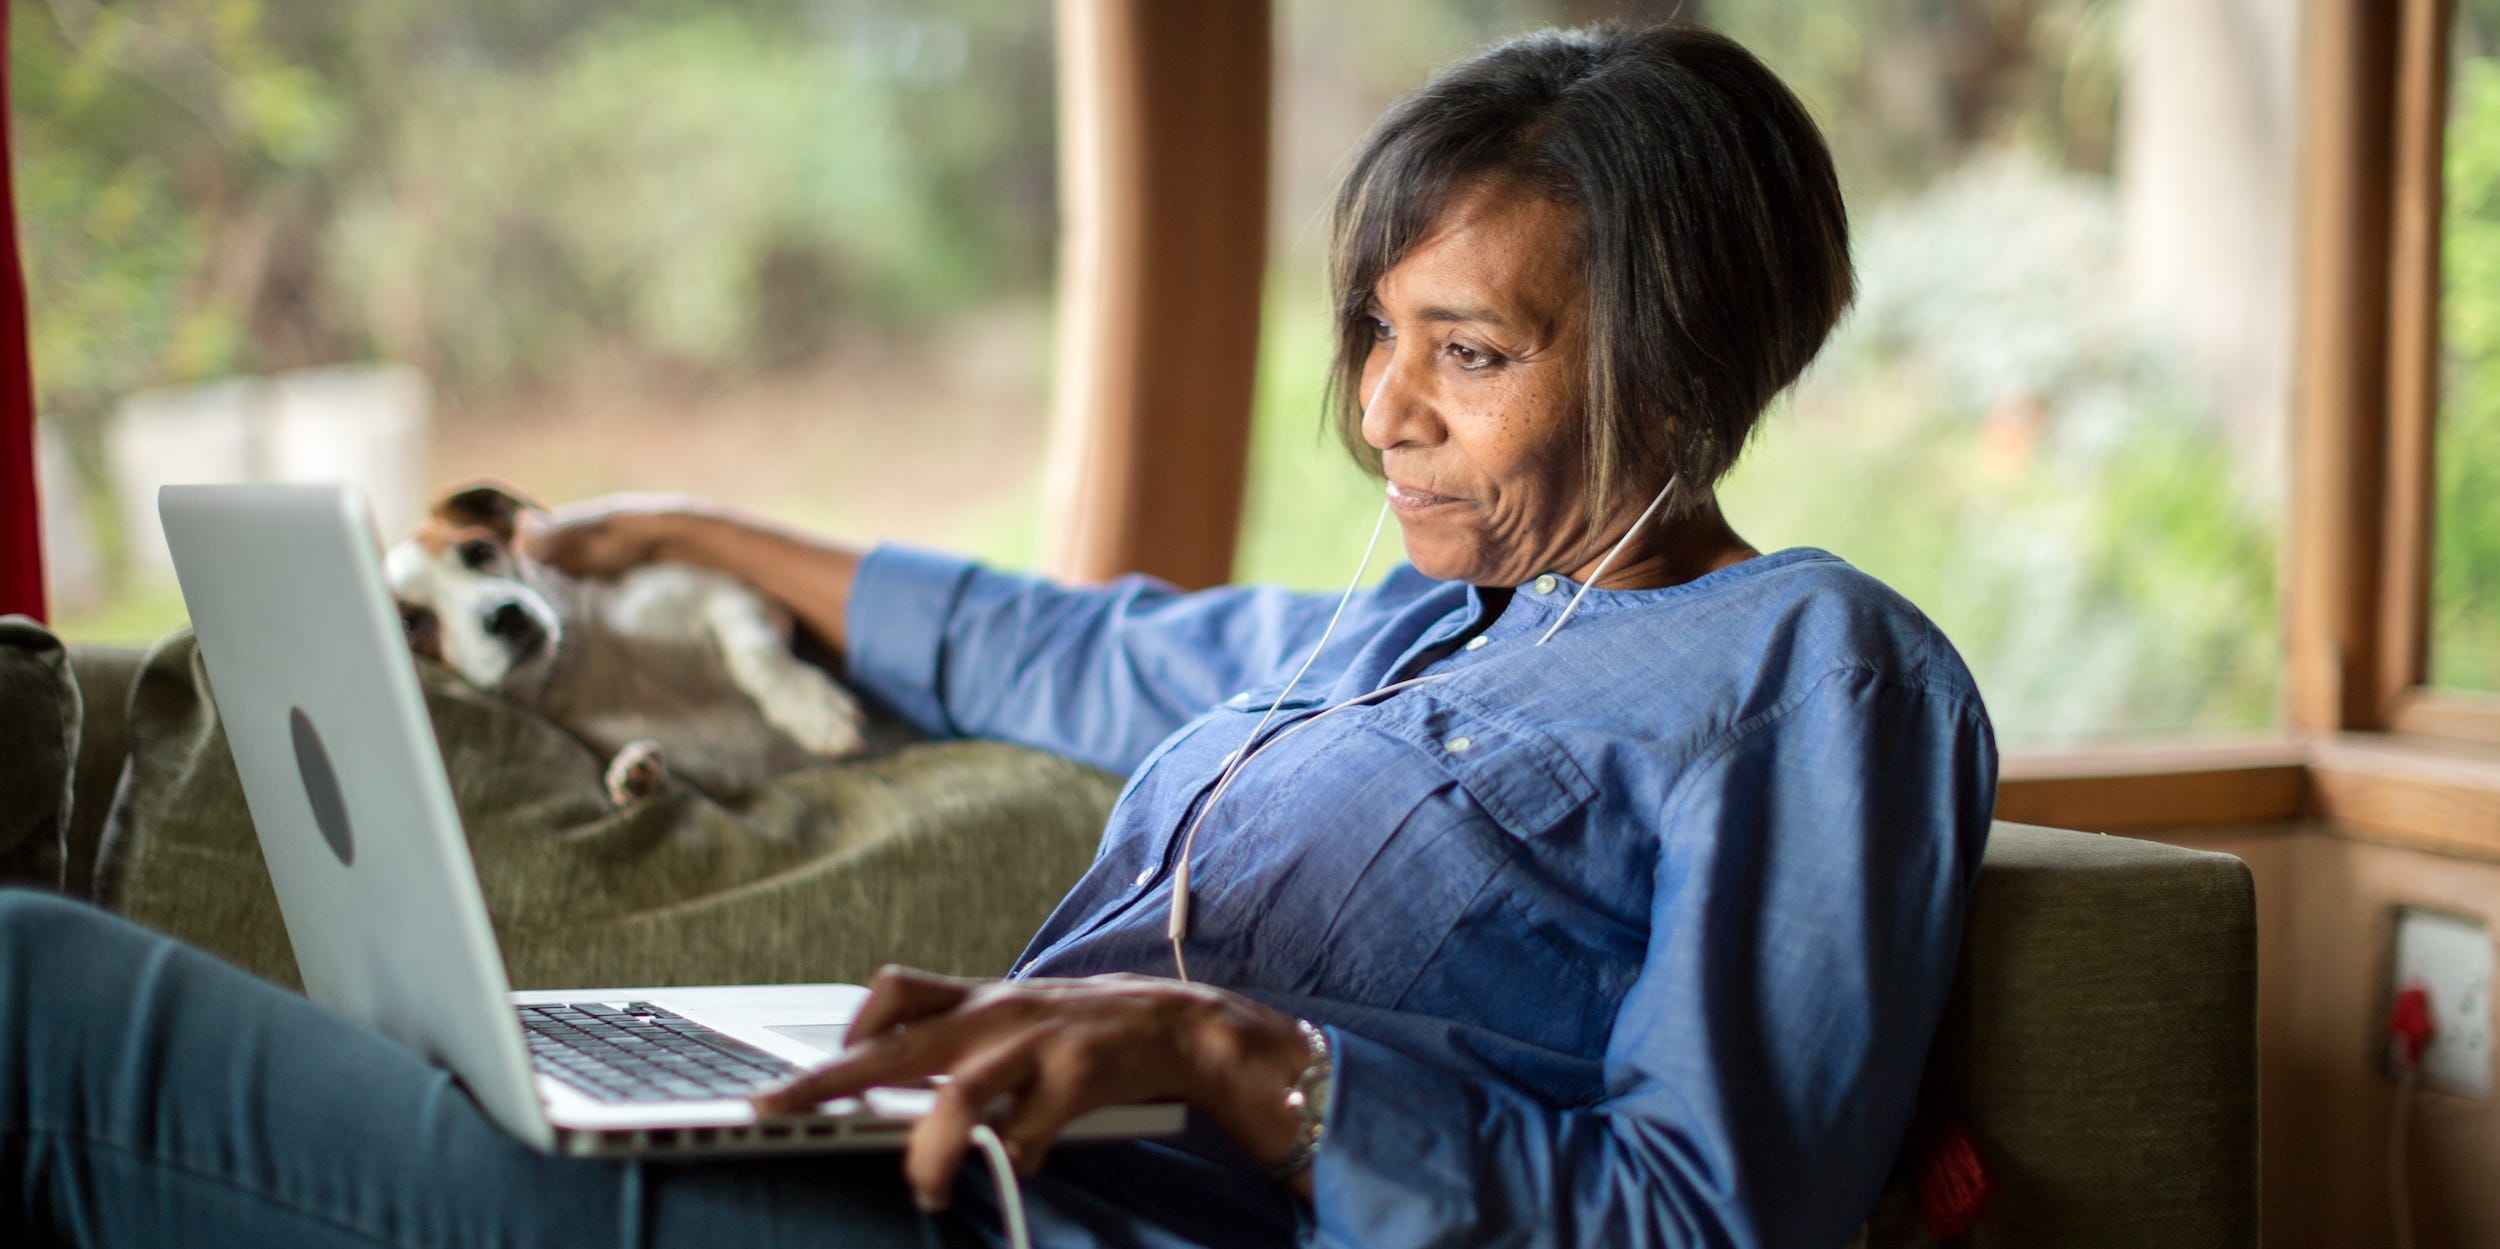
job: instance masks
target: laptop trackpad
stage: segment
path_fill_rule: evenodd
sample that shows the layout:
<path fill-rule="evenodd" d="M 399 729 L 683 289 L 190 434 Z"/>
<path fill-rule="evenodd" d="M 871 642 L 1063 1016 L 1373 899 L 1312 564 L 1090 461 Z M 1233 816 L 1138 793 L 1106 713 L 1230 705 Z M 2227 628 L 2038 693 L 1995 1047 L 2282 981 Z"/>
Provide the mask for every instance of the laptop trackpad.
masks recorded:
<path fill-rule="evenodd" d="M 769 1025 L 766 1030 L 815 1049 L 828 1056 L 839 1054 L 844 1049 L 844 1036 L 850 1025 L 846 1022 L 832 1024 Z"/>

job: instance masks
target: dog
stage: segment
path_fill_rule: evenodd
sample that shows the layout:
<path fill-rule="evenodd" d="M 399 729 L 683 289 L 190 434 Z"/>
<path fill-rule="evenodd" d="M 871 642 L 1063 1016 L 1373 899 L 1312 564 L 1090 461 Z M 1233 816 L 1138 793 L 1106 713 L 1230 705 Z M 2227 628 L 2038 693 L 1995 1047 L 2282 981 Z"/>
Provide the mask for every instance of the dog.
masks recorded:
<path fill-rule="evenodd" d="M 790 615 L 731 576 L 663 562 L 638 567 L 613 580 L 577 579 L 522 555 L 514 540 L 526 514 L 541 510 L 517 493 L 491 482 L 449 492 L 415 533 L 389 548 L 383 564 L 412 650 L 444 664 L 476 686 L 534 710 L 576 734 L 604 757 L 607 794 L 617 807 L 666 791 L 674 777 L 716 798 L 734 798 L 787 771 L 861 752 L 866 746 L 864 713 L 853 693 L 792 651 Z"/>

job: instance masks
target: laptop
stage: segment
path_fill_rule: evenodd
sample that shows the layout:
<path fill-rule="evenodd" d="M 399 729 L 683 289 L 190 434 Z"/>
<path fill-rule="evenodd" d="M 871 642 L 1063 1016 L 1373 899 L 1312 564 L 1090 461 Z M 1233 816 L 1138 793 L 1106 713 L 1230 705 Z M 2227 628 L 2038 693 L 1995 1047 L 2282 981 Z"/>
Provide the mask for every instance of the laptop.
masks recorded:
<path fill-rule="evenodd" d="M 311 999 L 394 1038 L 456 1074 L 481 1108 L 511 1134 L 539 1148 L 582 1156 L 665 1156 L 898 1148 L 932 1098 L 926 1089 L 880 1089 L 823 1104 L 814 1114 L 758 1120 L 745 1096 L 833 1057 L 867 990 L 843 984 L 510 991 L 395 605 L 380 571 L 375 532 L 360 494 L 342 485 L 171 485 L 159 491 L 159 514 L 304 985 Z M 1183 1125 L 1179 1105 L 1109 1107 L 1071 1123 L 1065 1139 L 1096 1140 L 1171 1134 Z"/>

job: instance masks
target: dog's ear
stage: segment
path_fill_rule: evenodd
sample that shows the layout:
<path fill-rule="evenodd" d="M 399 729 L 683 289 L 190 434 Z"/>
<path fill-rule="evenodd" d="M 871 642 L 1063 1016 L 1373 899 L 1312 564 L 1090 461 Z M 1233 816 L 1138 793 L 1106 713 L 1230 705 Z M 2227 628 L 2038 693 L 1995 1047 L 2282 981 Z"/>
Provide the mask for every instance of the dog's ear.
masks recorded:
<path fill-rule="evenodd" d="M 536 504 L 500 483 L 488 481 L 465 486 L 452 492 L 437 506 L 436 513 L 445 522 L 460 528 L 485 528 L 495 533 L 500 541 L 508 546 L 512 543 L 519 517 L 523 512 L 539 510 Z"/>

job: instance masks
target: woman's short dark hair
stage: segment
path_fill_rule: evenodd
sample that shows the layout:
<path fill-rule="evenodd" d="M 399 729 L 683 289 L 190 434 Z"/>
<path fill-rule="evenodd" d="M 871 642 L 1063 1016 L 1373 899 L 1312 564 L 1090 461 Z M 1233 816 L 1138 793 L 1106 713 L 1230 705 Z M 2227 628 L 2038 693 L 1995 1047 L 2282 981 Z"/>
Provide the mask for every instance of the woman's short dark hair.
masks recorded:
<path fill-rule="evenodd" d="M 1687 500 L 1728 472 L 1765 407 L 1811 360 L 1853 296 L 1845 212 L 1830 155 L 1804 107 L 1770 70 L 1729 38 L 1695 26 L 1546 30 L 1504 42 L 1450 69 L 1394 106 L 1372 129 L 1338 193 L 1333 210 L 1331 276 L 1339 334 L 1328 402 L 1349 450 L 1377 474 L 1380 457 L 1361 437 L 1360 380 L 1375 338 L 1369 313 L 1378 281 L 1422 239 L 1458 192 L 1508 181 L 1576 210 L 1585 287 L 1589 336 L 1587 461 L 1592 517 L 1604 514 L 1619 486 L 1646 489 L 1678 472 Z"/>

